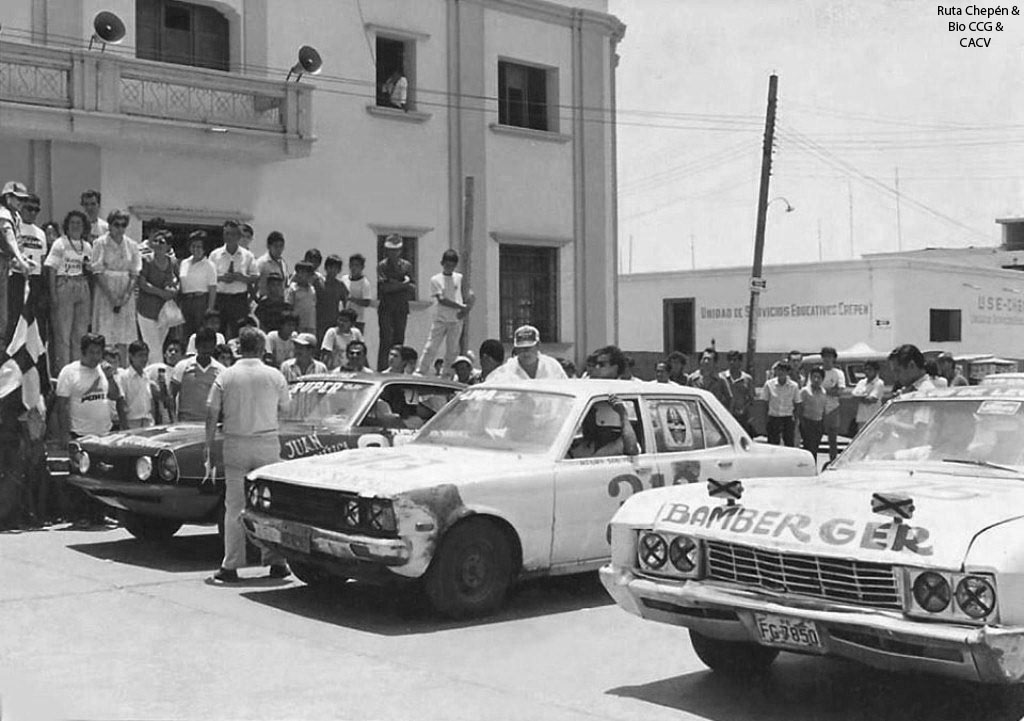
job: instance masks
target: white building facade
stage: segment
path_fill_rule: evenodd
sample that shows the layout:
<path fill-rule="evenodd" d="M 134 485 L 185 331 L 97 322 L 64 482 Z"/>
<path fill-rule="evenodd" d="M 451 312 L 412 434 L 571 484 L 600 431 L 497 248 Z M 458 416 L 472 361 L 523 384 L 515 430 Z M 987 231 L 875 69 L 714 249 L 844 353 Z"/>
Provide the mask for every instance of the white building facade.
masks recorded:
<path fill-rule="evenodd" d="M 446 248 L 458 249 L 478 300 L 468 322 L 471 345 L 491 336 L 508 340 L 515 325 L 532 322 L 557 352 L 571 356 L 616 339 L 615 96 L 616 49 L 625 27 L 607 12 L 606 0 L 578 0 L 562 3 L 528 0 L 367 0 L 360 3 L 314 0 L 298 3 L 281 0 L 5 0 L 0 54 L 0 176 L 25 182 L 42 197 L 42 220 L 63 218 L 87 187 L 102 191 L 103 212 L 124 207 L 133 215 L 128 235 L 140 239 L 147 221 L 162 217 L 179 234 L 195 226 L 215 230 L 226 217 L 252 223 L 257 231 L 253 251 L 260 254 L 271 229 L 286 234 L 286 258 L 294 263 L 308 247 L 343 256 L 364 254 L 372 281 L 383 235 L 401 233 L 416 270 L 418 296 L 409 319 L 406 343 L 420 347 L 430 321 L 428 282 Z M 120 44 L 88 48 L 94 17 L 109 10 L 123 20 L 127 33 Z M 314 46 L 323 59 L 322 74 L 287 83 L 285 77 L 302 45 Z M 383 80 L 396 67 L 409 80 L 408 106 L 396 109 L 379 91 Z M 468 177 L 474 178 L 472 212 L 463 204 Z M 367 316 L 371 349 L 376 343 L 376 318 Z"/>

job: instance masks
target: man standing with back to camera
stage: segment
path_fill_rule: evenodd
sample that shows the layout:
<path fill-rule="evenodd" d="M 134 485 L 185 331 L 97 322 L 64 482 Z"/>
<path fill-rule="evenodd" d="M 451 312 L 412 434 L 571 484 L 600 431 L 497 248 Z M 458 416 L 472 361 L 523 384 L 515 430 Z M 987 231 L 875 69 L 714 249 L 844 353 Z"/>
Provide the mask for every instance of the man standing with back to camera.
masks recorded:
<path fill-rule="evenodd" d="M 219 416 L 223 410 L 223 464 L 225 476 L 224 558 L 212 581 L 222 583 L 234 583 L 240 581 L 237 570 L 246 563 L 245 535 L 240 516 L 244 508 L 244 478 L 251 470 L 280 460 L 279 414 L 289 403 L 288 383 L 280 371 L 261 362 L 266 342 L 263 333 L 255 328 L 243 327 L 238 335 L 242 358 L 218 375 L 210 390 L 206 423 L 206 455 L 208 469 L 219 465 L 214 455 L 214 442 Z M 270 565 L 269 578 L 286 578 L 290 572 L 283 558 L 276 552 L 263 548 L 262 565 Z"/>

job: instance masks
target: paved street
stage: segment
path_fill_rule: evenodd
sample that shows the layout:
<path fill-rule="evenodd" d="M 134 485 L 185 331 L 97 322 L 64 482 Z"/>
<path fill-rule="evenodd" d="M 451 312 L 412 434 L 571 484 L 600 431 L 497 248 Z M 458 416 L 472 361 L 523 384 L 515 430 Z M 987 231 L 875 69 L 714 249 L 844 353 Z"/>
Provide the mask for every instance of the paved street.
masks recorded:
<path fill-rule="evenodd" d="M 529 583 L 518 590 L 505 613 L 487 621 L 466 623 L 441 622 L 418 609 L 415 598 L 350 584 L 338 595 L 312 591 L 296 581 L 257 579 L 237 587 L 212 587 L 203 582 L 218 563 L 216 536 L 207 528 L 190 527 L 166 546 L 145 546 L 120 529 L 97 531 L 53 530 L 0 535 L 0 664 L 3 720 L 59 717 L 88 719 L 347 718 L 420 719 L 733 719 L 1018 719 L 1024 707 L 1017 694 L 929 679 L 896 678 L 839 662 L 783 655 L 768 678 L 747 685 L 712 676 L 694 656 L 685 632 L 637 620 L 612 605 L 593 575 Z"/>

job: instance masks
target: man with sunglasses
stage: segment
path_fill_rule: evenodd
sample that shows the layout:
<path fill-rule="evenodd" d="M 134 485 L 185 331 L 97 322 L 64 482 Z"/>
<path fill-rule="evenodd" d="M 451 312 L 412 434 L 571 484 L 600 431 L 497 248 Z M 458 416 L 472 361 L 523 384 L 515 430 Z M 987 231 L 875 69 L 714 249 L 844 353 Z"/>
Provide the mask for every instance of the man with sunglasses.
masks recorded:
<path fill-rule="evenodd" d="M 24 202 L 31 196 L 24 184 L 14 181 L 8 181 L 0 192 L 0 342 L 6 345 L 8 334 L 15 326 L 9 323 L 8 309 L 9 277 L 11 267 L 27 274 L 31 269 L 31 263 L 21 252 L 18 241 L 21 233 L 21 218 L 20 211 Z"/>
<path fill-rule="evenodd" d="M 42 338 L 47 338 L 47 323 L 49 303 L 42 266 L 47 254 L 47 241 L 46 234 L 35 222 L 41 206 L 37 195 L 31 192 L 22 204 L 20 212 L 22 222 L 18 242 L 19 250 L 34 265 L 27 272 L 20 269 L 14 269 L 9 281 L 10 295 L 9 304 L 12 327 L 22 310 L 24 303 L 25 284 L 29 284 L 34 301 L 37 320 Z"/>
<path fill-rule="evenodd" d="M 337 372 L 342 373 L 371 373 L 374 371 L 368 366 L 367 359 L 367 345 L 361 340 L 351 340 L 346 347 L 346 362 L 337 368 Z"/>

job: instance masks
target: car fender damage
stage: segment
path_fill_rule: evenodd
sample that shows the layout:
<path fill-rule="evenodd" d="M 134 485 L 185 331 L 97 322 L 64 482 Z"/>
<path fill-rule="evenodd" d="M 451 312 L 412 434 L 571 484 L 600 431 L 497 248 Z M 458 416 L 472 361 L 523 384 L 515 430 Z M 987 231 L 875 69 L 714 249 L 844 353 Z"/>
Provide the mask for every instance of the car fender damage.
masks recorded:
<path fill-rule="evenodd" d="M 450 483 L 402 493 L 394 498 L 393 506 L 400 532 L 411 540 L 411 555 L 407 565 L 392 570 L 403 575 L 418 576 L 423 574 L 429 566 L 440 540 L 451 526 L 472 512 L 465 506 L 457 487 Z"/>
<path fill-rule="evenodd" d="M 1024 635 L 1015 632 L 1011 633 L 1003 632 L 984 626 L 979 632 L 976 642 L 970 643 L 980 676 L 990 682 L 999 682 L 1014 684 L 1024 681 Z"/>

